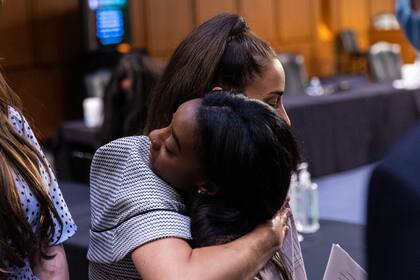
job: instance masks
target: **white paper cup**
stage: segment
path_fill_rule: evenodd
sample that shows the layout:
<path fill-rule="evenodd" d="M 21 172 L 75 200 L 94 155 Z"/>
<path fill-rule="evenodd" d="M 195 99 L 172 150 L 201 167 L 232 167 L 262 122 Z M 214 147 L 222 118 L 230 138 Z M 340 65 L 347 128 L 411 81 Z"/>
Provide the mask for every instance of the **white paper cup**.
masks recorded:
<path fill-rule="evenodd" d="M 103 102 L 102 98 L 98 97 L 89 97 L 85 99 L 84 99 L 83 103 L 84 121 L 86 126 L 89 127 L 96 127 L 101 125 L 103 120 Z"/>

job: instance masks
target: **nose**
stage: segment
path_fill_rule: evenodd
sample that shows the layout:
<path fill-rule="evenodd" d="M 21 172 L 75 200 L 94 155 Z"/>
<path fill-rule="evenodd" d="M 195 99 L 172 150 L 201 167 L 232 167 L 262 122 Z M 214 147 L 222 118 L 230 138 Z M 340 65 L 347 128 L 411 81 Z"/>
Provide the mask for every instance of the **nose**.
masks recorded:
<path fill-rule="evenodd" d="M 164 138 L 163 138 L 165 130 L 165 128 L 161 128 L 163 129 L 156 129 L 150 132 L 148 137 L 149 137 L 153 149 L 158 150 L 160 147 Z"/>
<path fill-rule="evenodd" d="M 289 117 L 283 105 L 281 106 L 277 109 L 277 111 L 278 113 L 281 118 L 291 127 L 291 122 Z"/>

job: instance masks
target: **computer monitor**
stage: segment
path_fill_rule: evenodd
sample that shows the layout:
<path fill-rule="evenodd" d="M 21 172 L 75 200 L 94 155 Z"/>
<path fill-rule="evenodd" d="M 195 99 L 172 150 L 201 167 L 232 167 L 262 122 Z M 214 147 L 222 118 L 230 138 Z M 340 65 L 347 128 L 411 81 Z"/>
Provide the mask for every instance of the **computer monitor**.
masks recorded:
<path fill-rule="evenodd" d="M 104 48 L 113 48 L 118 45 L 124 43 L 130 43 L 130 29 L 129 6 L 129 0 L 82 0 L 83 24 L 85 36 L 85 48 L 89 51 L 93 51 Z"/>

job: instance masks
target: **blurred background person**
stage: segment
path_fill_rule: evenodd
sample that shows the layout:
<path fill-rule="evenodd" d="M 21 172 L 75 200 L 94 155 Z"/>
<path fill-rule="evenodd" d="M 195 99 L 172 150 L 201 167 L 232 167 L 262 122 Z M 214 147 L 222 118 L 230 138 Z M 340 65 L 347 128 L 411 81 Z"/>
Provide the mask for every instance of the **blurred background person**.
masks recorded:
<path fill-rule="evenodd" d="M 415 127 L 374 170 L 371 177 L 369 186 L 367 231 L 368 265 L 369 279 L 375 280 L 400 279 L 413 280 L 419 278 L 420 270 L 420 243 L 418 239 L 420 235 L 420 225 L 419 221 L 420 213 L 420 123 Z M 398 17 L 405 34 L 416 48 L 420 51 L 420 0 L 398 0 L 396 4 Z M 392 220 L 392 227 L 388 226 Z M 419 79 L 420 77 L 413 77 Z"/>
<path fill-rule="evenodd" d="M 102 125 L 100 131 L 100 146 L 118 138 L 135 135 L 144 129 L 148 109 L 147 102 L 152 89 L 160 75 L 160 71 L 159 67 L 153 59 L 148 55 L 144 53 L 129 53 L 123 55 L 114 69 L 110 80 L 105 89 L 103 100 L 104 100 L 104 116 Z"/>

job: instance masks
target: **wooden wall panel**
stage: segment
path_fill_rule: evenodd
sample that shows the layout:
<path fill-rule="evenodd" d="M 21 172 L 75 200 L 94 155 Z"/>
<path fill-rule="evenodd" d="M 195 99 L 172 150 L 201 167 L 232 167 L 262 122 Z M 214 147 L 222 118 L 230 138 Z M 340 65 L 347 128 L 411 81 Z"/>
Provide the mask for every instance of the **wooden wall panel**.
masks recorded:
<path fill-rule="evenodd" d="M 80 35 L 81 27 L 80 25 L 81 19 L 78 0 L 55 1 L 47 0 L 32 0 L 33 22 L 33 31 L 35 58 L 37 64 L 46 64 L 69 63 L 81 52 L 81 39 Z"/>
<path fill-rule="evenodd" d="M 380 13 L 393 13 L 394 11 L 394 1 L 396 0 L 370 0 L 368 1 L 369 5 L 369 16 L 372 17 Z"/>
<path fill-rule="evenodd" d="M 278 29 L 278 37 L 281 42 L 297 42 L 295 41 L 302 42 L 311 40 L 311 36 L 313 33 L 314 24 L 314 19 L 312 13 L 311 14 L 312 9 L 311 0 L 278 0 L 276 7 L 276 22 Z"/>
<path fill-rule="evenodd" d="M 72 108 L 66 108 L 64 104 L 68 104 L 67 99 L 71 98 L 71 80 L 69 71 L 56 68 L 39 69 L 31 69 L 6 72 L 5 75 L 8 80 L 10 85 L 21 98 L 23 102 L 25 115 L 31 120 L 41 140 L 51 138 L 55 136 L 63 120 L 65 119 L 66 111 Z"/>
<path fill-rule="evenodd" d="M 254 32 L 268 41 L 273 42 L 275 38 L 275 4 L 274 0 L 241 0 L 239 6 L 239 10 L 240 14 L 246 18 Z"/>
<path fill-rule="evenodd" d="M 196 24 L 200 24 L 214 16 L 225 12 L 234 13 L 238 13 L 237 0 L 210 0 L 212 1 L 204 0 L 195 0 L 195 4 Z"/>
<path fill-rule="evenodd" d="M 368 6 L 369 0 L 355 0 L 351 1 L 345 0 L 329 0 L 331 6 L 332 11 L 337 11 L 332 13 L 332 31 L 337 33 L 344 29 L 348 29 L 353 30 L 356 34 L 358 42 L 360 48 L 364 49 L 369 46 L 369 40 L 368 33 L 370 21 L 369 20 Z"/>
<path fill-rule="evenodd" d="M 349 28 L 361 31 L 367 30 L 369 25 L 369 20 L 368 16 L 367 7 L 368 0 L 354 0 L 350 1 L 346 0 L 340 0 L 340 7 L 339 11 L 340 21 L 340 28 L 345 29 Z"/>
<path fill-rule="evenodd" d="M 146 27 L 146 22 L 145 0 L 130 0 L 130 12 L 131 26 L 132 44 L 133 48 L 146 48 L 146 33 L 145 35 Z"/>
<path fill-rule="evenodd" d="M 193 28 L 193 5 L 192 0 L 146 0 L 147 24 L 146 29 L 148 47 L 152 55 L 159 57 L 168 57 L 173 50 L 179 43 Z"/>
<path fill-rule="evenodd" d="M 5 1 L 0 8 L 0 36 L 1 40 L 0 47 L 0 58 L 4 58 L 0 61 L 3 66 L 20 66 L 31 65 L 33 62 L 33 56 L 31 36 L 30 7 L 30 2 L 26 0 L 21 0 L 17 1 Z"/>

